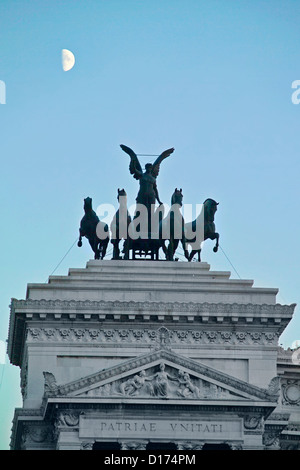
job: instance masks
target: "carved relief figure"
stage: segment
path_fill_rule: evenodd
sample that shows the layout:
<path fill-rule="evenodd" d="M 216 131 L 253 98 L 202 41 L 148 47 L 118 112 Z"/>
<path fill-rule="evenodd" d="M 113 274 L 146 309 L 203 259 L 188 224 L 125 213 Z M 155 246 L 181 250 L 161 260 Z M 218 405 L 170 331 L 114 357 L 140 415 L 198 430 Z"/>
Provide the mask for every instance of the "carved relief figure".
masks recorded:
<path fill-rule="evenodd" d="M 193 377 L 187 372 L 179 369 L 176 374 L 172 375 L 165 370 L 165 365 L 162 361 L 157 372 L 153 372 L 148 375 L 145 369 L 136 374 L 120 380 L 110 383 L 104 385 L 95 389 L 85 392 L 90 396 L 101 396 L 105 397 L 112 396 L 124 396 L 131 397 L 138 396 L 158 398 L 164 397 L 168 397 L 188 399 L 216 399 L 227 398 L 231 395 L 229 391 L 212 383 Z M 238 395 L 234 397 L 238 400 Z"/>
<path fill-rule="evenodd" d="M 150 381 L 153 379 L 151 378 L 146 377 L 146 373 L 144 369 L 138 374 L 140 375 L 135 375 L 135 376 L 120 384 L 120 389 L 123 395 L 135 395 L 139 394 L 141 390 L 144 386 L 145 385 L 145 381 Z M 150 395 L 153 395 L 153 388 L 151 384 L 150 383 L 146 385 L 148 390 L 147 390 Z"/>
<path fill-rule="evenodd" d="M 160 371 L 153 375 L 154 382 L 153 385 L 154 395 L 158 396 L 162 396 L 166 397 L 168 394 L 168 380 L 174 381 L 178 381 L 178 379 L 165 372 L 165 364 L 161 362 L 160 367 Z"/>
<path fill-rule="evenodd" d="M 198 398 L 200 398 L 200 391 L 198 387 L 192 383 L 192 382 L 188 373 L 187 372 L 179 371 L 178 376 L 179 376 L 178 380 L 180 384 L 178 391 L 177 390 L 178 395 L 185 397 L 193 396 L 193 395 Z"/>

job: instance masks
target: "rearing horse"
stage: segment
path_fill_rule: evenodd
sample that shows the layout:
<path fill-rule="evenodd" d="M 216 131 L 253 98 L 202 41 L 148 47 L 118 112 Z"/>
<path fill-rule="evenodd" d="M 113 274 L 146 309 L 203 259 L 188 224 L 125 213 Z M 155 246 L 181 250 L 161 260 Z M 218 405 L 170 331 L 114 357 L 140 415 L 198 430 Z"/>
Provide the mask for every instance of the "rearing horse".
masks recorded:
<path fill-rule="evenodd" d="M 194 221 L 190 222 L 185 225 L 186 245 L 193 243 L 192 250 L 188 258 L 188 261 L 192 261 L 193 257 L 198 253 L 198 261 L 201 262 L 201 245 L 203 241 L 207 239 L 216 240 L 216 244 L 213 249 L 214 253 L 218 251 L 219 243 L 219 235 L 216 231 L 214 220 L 215 213 L 216 213 L 218 203 L 214 200 L 209 198 L 204 201 L 202 211 Z M 188 238 L 186 237 L 190 236 L 192 230 L 195 234 L 197 225 L 203 223 L 204 221 L 203 234 L 203 239 L 199 240 Z M 197 246 L 194 245 L 196 241 Z"/>
<path fill-rule="evenodd" d="M 92 199 L 88 196 L 84 201 L 84 208 L 85 214 L 80 223 L 78 247 L 82 247 L 82 236 L 87 238 L 94 253 L 94 259 L 103 259 L 105 256 L 109 239 L 109 230 L 108 225 L 100 221 L 96 213 L 92 208 Z M 97 234 L 97 232 L 100 233 L 99 228 L 101 228 L 101 233 L 107 233 L 107 238 L 100 239 Z"/>

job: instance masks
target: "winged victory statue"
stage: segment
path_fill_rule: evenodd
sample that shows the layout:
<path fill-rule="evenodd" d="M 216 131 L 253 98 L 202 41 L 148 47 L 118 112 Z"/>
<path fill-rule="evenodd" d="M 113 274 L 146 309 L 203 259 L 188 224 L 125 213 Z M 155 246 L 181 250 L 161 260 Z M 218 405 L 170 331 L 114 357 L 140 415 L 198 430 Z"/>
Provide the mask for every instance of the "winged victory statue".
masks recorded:
<path fill-rule="evenodd" d="M 145 171 L 143 172 L 142 168 L 137 156 L 133 150 L 126 146 L 122 144 L 120 146 L 124 152 L 130 156 L 130 163 L 129 168 L 130 172 L 134 177 L 135 179 L 139 180 L 140 188 L 136 200 L 137 204 L 144 204 L 148 210 L 151 209 L 151 205 L 156 203 L 156 199 L 161 206 L 162 203 L 160 200 L 157 188 L 156 179 L 159 173 L 160 165 L 163 160 L 169 156 L 174 152 L 174 148 L 167 149 L 157 158 L 153 164 L 149 163 L 145 164 Z"/>

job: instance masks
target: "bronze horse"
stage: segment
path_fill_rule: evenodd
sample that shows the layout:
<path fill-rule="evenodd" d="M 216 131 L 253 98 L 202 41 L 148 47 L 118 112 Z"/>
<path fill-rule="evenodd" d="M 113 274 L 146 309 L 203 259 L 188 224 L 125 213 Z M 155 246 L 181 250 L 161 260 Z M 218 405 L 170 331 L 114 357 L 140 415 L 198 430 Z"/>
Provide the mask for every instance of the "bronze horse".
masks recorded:
<path fill-rule="evenodd" d="M 111 238 L 111 242 L 113 245 L 113 255 L 112 259 L 115 260 L 121 259 L 119 246 L 120 240 L 124 239 L 123 251 L 125 254 L 123 259 L 128 259 L 129 240 L 128 239 L 128 228 L 131 221 L 131 218 L 127 209 L 127 195 L 125 189 L 118 189 L 118 194 L 117 198 L 119 203 L 119 208 L 115 214 L 111 223 L 110 227 L 112 235 Z M 120 233 L 125 230 L 126 228 L 126 233 Z"/>
<path fill-rule="evenodd" d="M 92 199 L 88 197 L 84 199 L 84 208 L 85 214 L 80 223 L 78 247 L 82 247 L 82 236 L 87 238 L 94 253 L 94 259 L 102 259 L 105 257 L 108 243 L 109 241 L 109 229 L 108 225 L 100 221 L 96 213 L 92 208 Z M 101 226 L 101 232 L 107 232 L 107 238 L 100 239 L 97 234 L 97 227 L 99 223 Z"/>
<path fill-rule="evenodd" d="M 172 196 L 171 201 L 171 207 L 169 212 L 167 216 L 160 222 L 159 227 L 159 238 L 161 242 L 161 246 L 166 256 L 166 260 L 170 261 L 174 261 L 174 256 L 180 240 L 186 257 L 188 260 L 188 252 L 186 248 L 185 242 L 184 225 L 184 219 L 180 211 L 182 206 L 182 202 L 183 198 L 182 189 L 179 190 L 176 188 Z M 169 244 L 167 248 L 165 246 L 165 240 L 161 238 L 163 237 L 164 227 L 169 233 Z"/>
<path fill-rule="evenodd" d="M 188 258 L 188 261 L 191 261 L 198 252 L 198 261 L 201 262 L 201 255 L 200 257 L 201 249 L 201 243 L 207 239 L 216 240 L 216 244 L 213 249 L 214 253 L 218 251 L 219 243 L 219 235 L 216 231 L 214 220 L 215 213 L 216 213 L 218 203 L 214 200 L 209 198 L 204 201 L 203 206 L 204 214 L 204 227 L 203 234 L 204 238 L 198 242 L 199 248 L 192 247 L 192 250 Z M 203 215 L 201 212 L 196 219 L 185 226 L 185 233 L 190 233 L 190 228 L 195 234 L 196 228 L 196 224 L 202 222 L 201 219 Z M 186 244 L 193 242 L 195 240 L 191 240 L 186 239 Z"/>

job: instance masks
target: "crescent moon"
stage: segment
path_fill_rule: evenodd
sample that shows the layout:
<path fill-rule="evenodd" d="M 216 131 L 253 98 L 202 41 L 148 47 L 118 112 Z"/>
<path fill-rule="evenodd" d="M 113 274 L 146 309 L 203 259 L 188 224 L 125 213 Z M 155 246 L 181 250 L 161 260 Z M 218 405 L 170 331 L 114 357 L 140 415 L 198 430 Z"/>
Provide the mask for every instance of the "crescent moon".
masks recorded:
<path fill-rule="evenodd" d="M 68 71 L 72 69 L 75 63 L 75 57 L 73 53 L 69 50 L 65 49 L 62 49 L 62 66 L 64 71 Z"/>

